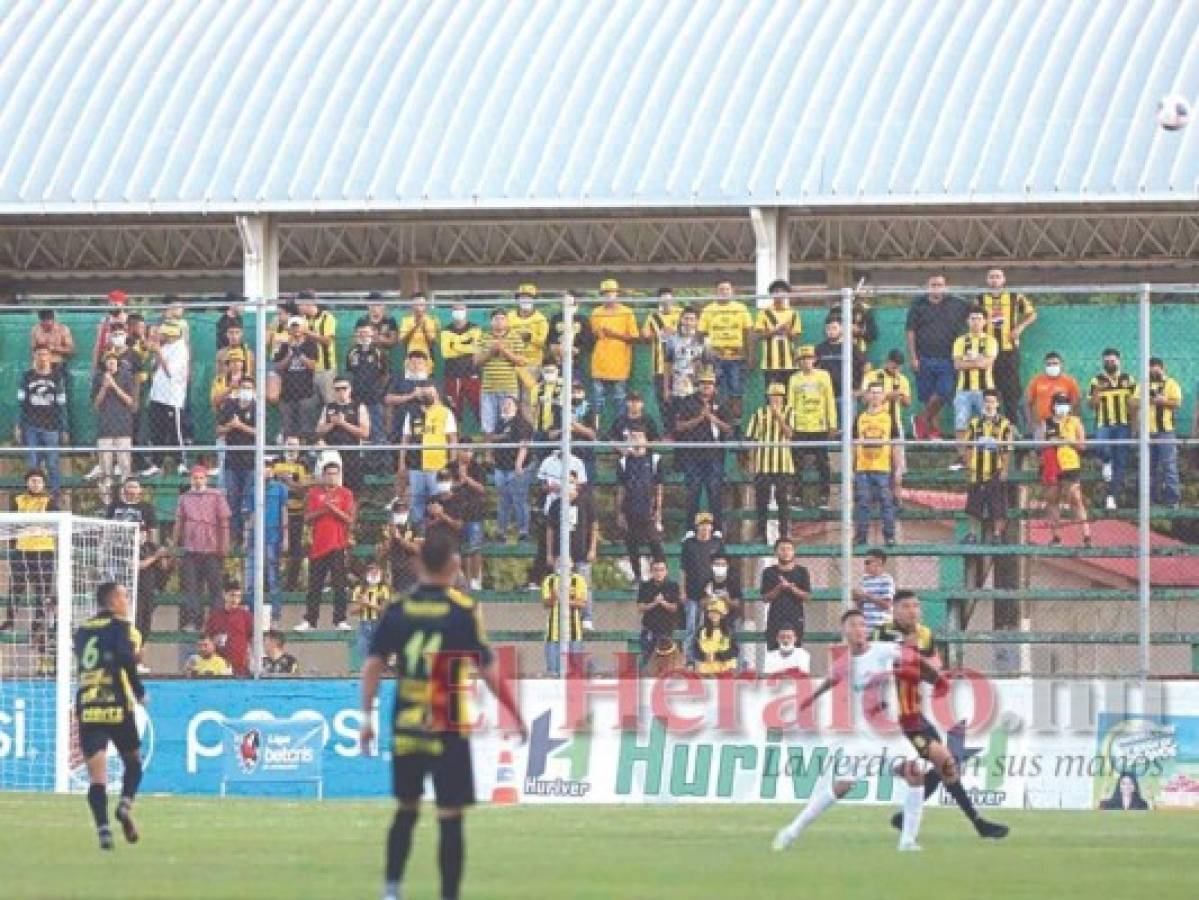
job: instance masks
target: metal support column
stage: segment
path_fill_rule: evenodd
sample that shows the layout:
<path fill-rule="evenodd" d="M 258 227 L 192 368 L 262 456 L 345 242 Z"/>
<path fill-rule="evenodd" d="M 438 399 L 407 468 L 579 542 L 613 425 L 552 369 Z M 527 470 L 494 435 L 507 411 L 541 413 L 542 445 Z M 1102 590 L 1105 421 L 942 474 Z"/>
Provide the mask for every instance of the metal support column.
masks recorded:
<path fill-rule="evenodd" d="M 1138 677 L 1143 681 L 1150 676 L 1150 635 L 1151 559 L 1150 555 L 1151 473 L 1150 441 L 1149 432 L 1151 405 L 1148 389 L 1149 381 L 1149 359 L 1151 355 L 1151 286 L 1145 282 L 1139 289 L 1139 380 L 1141 401 L 1137 408 L 1138 424 L 1138 584 L 1139 617 L 1138 628 Z"/>
<path fill-rule="evenodd" d="M 572 399 L 575 306 L 576 300 L 569 295 L 563 301 L 562 363 L 560 396 L 561 414 L 559 500 L 558 596 L 560 677 L 564 680 L 568 677 L 572 613 L 570 608 L 571 558 L 571 535 L 570 466 L 573 438 L 571 425 L 573 421 Z"/>
<path fill-rule="evenodd" d="M 267 309 L 278 296 L 279 243 L 274 223 L 266 216 L 238 216 L 237 223 L 243 250 L 243 292 L 253 306 L 255 317 L 255 452 L 254 513 L 252 525 L 252 570 L 254 582 L 253 639 L 251 666 L 256 676 L 260 673 L 264 652 L 263 613 L 266 608 L 266 503 L 265 492 L 266 394 L 268 346 L 267 335 Z"/>
<path fill-rule="evenodd" d="M 853 516 L 853 436 L 855 414 L 852 339 L 851 329 L 854 295 L 853 289 L 844 287 L 841 291 L 842 341 L 841 378 L 842 388 L 839 415 L 842 432 L 841 443 L 841 562 L 842 572 L 841 595 L 843 609 L 852 608 Z"/>
<path fill-rule="evenodd" d="M 789 280 L 789 253 L 790 249 L 787 214 L 783 208 L 752 207 L 750 213 L 755 239 L 755 259 L 756 271 L 755 292 L 758 296 L 757 305 L 759 309 L 769 306 L 768 289 L 770 283 L 777 279 Z"/>

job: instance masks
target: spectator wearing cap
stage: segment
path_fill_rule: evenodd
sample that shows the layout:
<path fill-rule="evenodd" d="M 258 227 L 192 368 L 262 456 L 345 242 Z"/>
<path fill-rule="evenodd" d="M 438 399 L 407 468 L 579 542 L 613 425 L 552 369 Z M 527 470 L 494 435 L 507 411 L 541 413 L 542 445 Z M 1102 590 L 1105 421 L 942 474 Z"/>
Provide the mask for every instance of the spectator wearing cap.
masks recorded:
<path fill-rule="evenodd" d="M 430 384 L 418 389 L 418 402 L 409 406 L 400 426 L 400 442 L 402 447 L 397 474 L 397 489 L 406 483 L 413 525 L 423 528 L 427 503 L 435 493 L 439 474 L 449 463 L 450 446 L 456 442 L 458 435 L 458 424 L 453 412 L 441 402 L 436 388 Z"/>
<path fill-rule="evenodd" d="M 28 464 L 30 469 L 41 469 L 46 472 L 51 494 L 57 494 L 60 484 L 60 470 L 58 450 L 66 425 L 67 392 L 62 370 L 53 367 L 51 350 L 44 346 L 34 352 L 33 366 L 23 374 L 17 388 L 16 397 L 20 412 L 20 433 L 23 444 L 28 448 Z"/>
<path fill-rule="evenodd" d="M 954 398 L 955 437 L 958 442 L 959 461 L 950 466 L 950 470 L 959 470 L 965 466 L 966 449 L 962 443 L 971 418 L 981 413 L 983 392 L 995 388 L 993 365 L 998 352 L 998 341 L 986 332 L 986 314 L 979 306 L 970 310 L 967 317 L 967 333 L 958 337 L 953 345 L 953 362 L 957 373 L 956 392 Z"/>
<path fill-rule="evenodd" d="M 842 395 L 842 364 L 843 354 L 847 351 L 842 320 L 839 312 L 829 313 L 824 325 L 825 339 L 815 347 L 817 367 L 828 373 L 832 386 L 835 400 L 839 402 Z M 851 392 L 854 385 L 860 384 L 865 372 L 870 368 L 865 355 L 850 344 L 848 350 L 852 356 L 851 367 L 852 371 Z"/>
<path fill-rule="evenodd" d="M 226 343 L 217 350 L 216 361 L 218 369 L 223 368 L 225 362 L 232 357 L 240 356 L 245 364 L 245 370 L 252 375 L 255 370 L 255 357 L 253 349 L 245 342 L 243 326 L 239 316 L 237 319 L 227 324 L 225 339 Z"/>
<path fill-rule="evenodd" d="M 491 330 L 483 339 L 475 360 L 481 369 L 481 428 L 484 433 L 494 433 L 497 425 L 503 400 L 506 395 L 518 399 L 519 393 L 518 371 L 525 365 L 524 342 L 510 327 L 507 311 L 496 308 L 491 315 Z"/>
<path fill-rule="evenodd" d="M 674 414 L 674 437 L 679 442 L 700 445 L 679 448 L 676 453 L 687 488 L 687 517 L 692 520 L 700 510 L 702 496 L 706 493 L 708 505 L 718 526 L 722 523 L 725 458 L 726 452 L 723 444 L 733 433 L 733 427 L 728 420 L 730 416 L 716 399 L 716 374 L 709 370 L 699 375 L 699 392 L 678 400 Z"/>
<path fill-rule="evenodd" d="M 667 286 L 657 290 L 657 307 L 647 317 L 642 327 L 642 340 L 651 346 L 651 370 L 657 402 L 660 410 L 665 410 L 670 396 L 670 389 L 665 348 L 666 341 L 677 332 L 681 309 L 675 302 L 673 290 Z"/>
<path fill-rule="evenodd" d="M 639 582 L 642 578 L 641 550 L 645 548 L 651 559 L 663 556 L 662 535 L 663 481 L 661 456 L 647 448 L 647 435 L 643 429 L 635 426 L 630 433 L 627 450 L 617 461 L 617 493 L 616 504 L 620 526 L 624 532 L 628 558 L 623 572 L 630 581 Z"/>
<path fill-rule="evenodd" d="M 468 308 L 463 301 L 455 301 L 451 309 L 451 323 L 441 331 L 440 343 L 446 402 L 461 422 L 467 409 L 471 410 L 477 422 L 480 418 L 480 376 L 476 356 L 480 352 L 483 338 L 482 330 L 469 320 Z"/>
<path fill-rule="evenodd" d="M 732 282 L 723 278 L 715 285 L 716 299 L 705 307 L 698 321 L 698 331 L 706 337 L 708 346 L 716 357 L 714 364 L 719 395 L 728 408 L 730 422 L 739 424 L 746 368 L 749 351 L 749 338 L 752 333 L 753 321 L 745 304 L 735 299 Z"/>
<path fill-rule="evenodd" d="M 141 473 L 144 477 L 151 477 L 160 473 L 166 462 L 168 448 L 178 452 L 180 469 L 186 469 L 184 411 L 186 405 L 190 373 L 190 353 L 178 326 L 169 322 L 159 328 L 157 339 L 150 344 L 153 357 L 153 374 L 150 388 L 148 418 L 151 444 L 158 449 L 150 455 L 150 466 Z"/>
<path fill-rule="evenodd" d="M 525 283 L 518 286 L 515 294 L 516 308 L 509 316 L 509 323 L 512 333 L 520 337 L 523 343 L 521 354 L 525 362 L 518 371 L 521 411 L 527 416 L 531 416 L 532 396 L 536 383 L 538 370 L 546 355 L 549 330 L 549 322 L 543 313 L 536 308 L 537 286 L 532 283 Z"/>
<path fill-rule="evenodd" d="M 641 339 L 633 309 L 620 302 L 620 285 L 615 279 L 606 279 L 599 285 L 604 302 L 592 312 L 589 323 L 594 340 L 591 362 L 593 405 L 598 419 L 603 417 L 609 395 L 612 400 L 616 415 L 624 415 L 628 380 L 632 372 L 633 346 Z"/>
<path fill-rule="evenodd" d="M 715 676 L 734 673 L 737 669 L 740 650 L 729 615 L 721 601 L 712 599 L 704 601 L 702 623 L 695 636 L 695 670 L 701 675 Z"/>
<path fill-rule="evenodd" d="M 688 663 L 695 662 L 694 641 L 700 617 L 700 604 L 704 596 L 704 589 L 713 579 L 712 560 L 719 553 L 723 552 L 723 536 L 714 526 L 712 513 L 702 512 L 694 516 L 694 530 L 686 532 L 680 546 L 681 595 L 684 599 L 684 613 L 686 633 L 685 650 Z"/>
<path fill-rule="evenodd" d="M 985 273 L 988 290 L 979 297 L 978 302 L 986 317 L 988 334 L 996 340 L 998 349 L 993 366 L 994 385 L 1002 398 L 1004 414 L 1013 425 L 1017 425 L 1022 396 L 1019 349 L 1022 335 L 1038 318 L 1035 308 L 1025 295 L 1009 290 L 1003 268 L 993 267 Z"/>
<path fill-rule="evenodd" d="M 353 630 L 346 619 L 348 596 L 347 553 L 352 544 L 357 512 L 357 506 L 353 493 L 341 484 L 341 466 L 330 460 L 321 469 L 321 483 L 310 488 L 306 499 L 304 520 L 310 527 L 309 576 L 304 619 L 296 625 L 294 630 L 303 632 L 315 629 L 319 621 L 321 597 L 327 581 L 330 585 L 334 596 L 334 627 L 341 631 Z"/>
<path fill-rule="evenodd" d="M 316 390 L 315 376 L 319 358 L 322 352 L 320 345 L 307 331 L 307 321 L 301 314 L 288 318 L 286 332 L 275 339 L 276 348 L 273 359 L 274 367 L 281 379 L 279 398 L 280 425 L 283 436 L 311 437 L 319 407 L 319 401 Z"/>
<path fill-rule="evenodd" d="M 921 440 L 940 439 L 939 418 L 942 408 L 953 399 L 955 388 L 955 371 L 953 361 L 953 346 L 964 327 L 969 306 L 964 300 L 946 293 L 947 280 L 942 272 L 929 276 L 926 293 L 916 298 L 906 316 L 907 358 L 916 377 L 917 395 L 924 409 L 913 419 L 915 437 Z"/>
<path fill-rule="evenodd" d="M 1181 500 L 1181 485 L 1179 476 L 1176 422 L 1181 410 L 1183 397 L 1180 382 L 1167 374 L 1164 359 L 1152 356 L 1149 361 L 1148 401 L 1150 405 L 1149 424 L 1152 498 L 1154 502 L 1177 507 Z M 1139 385 L 1132 398 L 1134 409 L 1144 400 Z"/>
<path fill-rule="evenodd" d="M 244 509 L 247 498 L 254 490 L 255 456 L 253 448 L 256 432 L 256 398 L 255 383 L 252 377 L 243 375 L 235 393 L 222 404 L 215 421 L 216 432 L 228 449 L 224 453 L 224 486 L 231 513 L 231 524 L 234 540 L 240 543 L 244 533 Z"/>
<path fill-rule="evenodd" d="M 520 412 L 515 398 L 506 397 L 501 405 L 500 428 L 492 437 L 493 441 L 510 446 L 498 447 L 493 452 L 493 480 L 498 493 L 497 526 L 501 539 L 507 536 L 510 528 L 515 528 L 519 540 L 523 542 L 529 539 L 530 519 L 528 494 L 534 468 L 532 451 L 529 445 L 534 436 L 533 428 Z"/>
<path fill-rule="evenodd" d="M 898 443 L 892 445 L 892 493 L 898 505 L 903 477 L 906 470 L 906 455 L 902 441 L 905 435 L 903 423 L 912 400 L 910 383 L 902 371 L 904 356 L 900 350 L 892 349 L 888 353 L 885 363 L 881 368 L 869 370 L 864 376 L 861 383 L 861 391 L 863 396 L 872 384 L 882 384 L 884 399 L 893 420 L 893 432 Z"/>
<path fill-rule="evenodd" d="M 318 346 L 318 353 L 313 377 L 315 390 L 320 403 L 313 403 L 313 412 L 319 409 L 319 405 L 334 402 L 333 381 L 338 370 L 336 340 L 337 322 L 333 314 L 316 303 L 316 293 L 310 290 L 300 292 L 298 306 L 300 314 L 306 318 L 307 333 Z"/>
<path fill-rule="evenodd" d="M 814 462 L 819 480 L 819 496 L 817 504 L 822 510 L 829 507 L 831 472 L 828 447 L 824 444 L 834 437 L 838 429 L 838 410 L 831 379 L 827 371 L 816 367 L 816 349 L 811 345 L 802 345 L 799 350 L 799 370 L 789 379 L 787 404 L 793 411 L 795 418 L 793 461 L 797 478 L 794 497 L 802 506 L 804 498 L 803 473 L 808 461 Z"/>
<path fill-rule="evenodd" d="M 679 584 L 670 579 L 666 560 L 660 556 L 652 558 L 649 579 L 638 583 L 637 609 L 641 616 L 641 665 L 644 671 L 648 667 L 656 647 L 664 640 L 673 642 L 673 633 L 681 611 L 682 598 Z"/>
<path fill-rule="evenodd" d="M 591 591 L 592 577 L 592 566 L 597 558 L 600 530 L 592 492 L 588 484 L 579 482 L 572 474 L 567 493 L 569 503 L 567 514 L 569 537 L 569 557 L 574 572 L 582 576 L 588 587 L 587 601 L 583 613 L 583 630 L 593 630 L 593 608 Z M 547 514 L 546 542 L 549 568 L 553 570 L 557 568 L 560 550 L 561 516 L 561 495 L 551 501 Z"/>
<path fill-rule="evenodd" d="M 118 322 L 123 328 L 127 321 L 127 312 L 126 308 L 127 296 L 123 291 L 115 290 L 108 293 L 108 313 L 101 322 L 96 334 L 91 356 L 91 367 L 93 372 L 98 369 L 101 355 L 109 346 L 109 333 L 113 325 Z"/>
<path fill-rule="evenodd" d="M 230 525 L 231 513 L 225 494 L 208 486 L 208 470 L 203 464 L 196 464 L 189 473 L 190 489 L 178 497 L 174 522 L 172 544 L 181 555 L 180 565 L 181 587 L 184 596 L 179 613 L 180 630 L 195 630 L 202 622 L 204 613 L 200 605 L 207 598 L 209 608 L 216 608 L 221 602 L 224 560 L 230 549 Z"/>
<path fill-rule="evenodd" d="M 379 444 L 386 441 L 387 431 L 385 398 L 390 381 L 390 364 L 388 349 L 378 344 L 373 324 L 366 323 L 357 325 L 355 332 L 355 342 L 346 355 L 346 371 L 350 379 L 352 396 L 366 406 L 369 418 L 369 440 Z"/>
<path fill-rule="evenodd" d="M 779 635 L 784 627 L 794 627 L 801 635 L 804 630 L 804 603 L 811 599 L 811 581 L 809 571 L 796 560 L 795 545 L 789 537 L 781 537 L 775 543 L 776 562 L 764 569 L 761 575 L 759 589 L 761 600 L 767 607 L 765 638 L 768 651 L 779 648 Z"/>
<path fill-rule="evenodd" d="M 777 506 L 780 534 L 789 534 L 789 485 L 794 480 L 795 470 L 791 442 L 796 430 L 796 412 L 787 405 L 786 388 L 782 383 L 771 383 L 767 389 L 766 405 L 756 410 L 749 420 L 746 430 L 746 438 L 759 444 L 752 450 L 752 470 L 754 474 L 755 505 L 757 520 L 757 540 L 766 544 L 768 511 L 772 492 Z"/>
<path fill-rule="evenodd" d="M 461 534 L 462 553 L 465 571 L 471 590 L 480 590 L 482 586 L 482 548 L 484 536 L 483 523 L 487 510 L 486 474 L 468 441 L 464 441 L 455 450 L 449 468 L 452 475 L 452 491 L 458 503 L 463 523 Z"/>
<path fill-rule="evenodd" d="M 398 330 L 398 343 L 406 352 L 421 349 L 431 360 L 438 341 L 439 324 L 428 308 L 428 299 L 424 292 L 419 291 L 412 294 L 409 301 L 409 312 L 401 317 Z"/>
<path fill-rule="evenodd" d="M 375 344 L 389 357 L 391 352 L 399 343 L 399 331 L 396 319 L 387 314 L 387 307 L 381 302 L 368 302 L 383 300 L 383 295 L 375 290 L 367 295 L 368 304 L 366 315 L 358 318 L 355 325 L 356 329 L 365 325 L 371 327 Z"/>
<path fill-rule="evenodd" d="M 367 406 L 354 397 L 350 378 L 339 374 L 334 380 L 334 401 L 324 405 L 315 429 L 318 442 L 338 449 L 342 460 L 343 485 L 353 492 L 361 491 L 363 483 L 363 467 L 362 452 L 345 448 L 365 444 L 370 434 L 370 416 Z"/>
<path fill-rule="evenodd" d="M 130 451 L 133 441 L 134 415 L 139 401 L 135 374 L 121 365 L 121 358 L 113 354 L 105 354 L 102 358 L 102 370 L 97 373 L 92 386 L 92 406 L 96 414 L 97 442 L 100 449 L 100 465 L 105 503 L 109 499 L 111 486 L 132 473 L 132 460 Z"/>
<path fill-rule="evenodd" d="M 779 279 L 771 283 L 768 290 L 771 298 L 771 304 L 757 313 L 754 330 L 758 338 L 759 347 L 758 351 L 759 361 L 767 386 L 778 384 L 786 386 L 797 367 L 795 352 L 797 340 L 802 333 L 802 322 L 798 313 L 789 306 L 791 287 L 787 281 Z"/>
<path fill-rule="evenodd" d="M 882 384 L 874 383 L 865 392 L 866 408 L 859 413 L 854 424 L 854 460 L 855 542 L 861 544 L 866 543 L 872 506 L 877 497 L 881 515 L 884 539 L 887 546 L 893 546 L 895 542 L 896 521 L 894 501 L 891 491 L 891 464 L 892 442 L 895 438 L 893 419 L 885 404 Z"/>

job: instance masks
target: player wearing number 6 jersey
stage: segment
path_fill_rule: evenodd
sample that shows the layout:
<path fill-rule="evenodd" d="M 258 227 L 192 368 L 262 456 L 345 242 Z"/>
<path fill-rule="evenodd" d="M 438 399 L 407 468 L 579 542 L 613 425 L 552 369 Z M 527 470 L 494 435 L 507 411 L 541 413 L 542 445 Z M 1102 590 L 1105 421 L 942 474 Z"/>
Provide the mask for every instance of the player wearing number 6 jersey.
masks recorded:
<path fill-rule="evenodd" d="M 367 754 L 374 736 L 372 721 L 374 700 L 388 659 L 396 656 L 397 682 L 391 737 L 393 790 L 399 806 L 388 836 L 384 900 L 398 898 L 426 776 L 432 777 L 438 811 L 440 835 L 439 860 L 443 899 L 457 900 L 464 856 L 462 817 L 464 808 L 475 801 L 469 741 L 469 715 L 465 702 L 468 678 L 476 667 L 499 701 L 512 715 L 523 739 L 527 732 L 508 686 L 498 679 L 474 600 L 453 588 L 460 564 L 454 539 L 434 533 L 426 538 L 420 550 L 421 581 L 411 594 L 389 607 L 377 626 L 362 674 L 363 725 L 359 736 L 363 752 Z"/>
<path fill-rule="evenodd" d="M 871 764 L 878 759 L 882 765 L 887 761 L 875 737 L 862 735 L 869 723 L 889 714 L 891 676 L 904 654 L 900 644 L 871 642 L 863 613 L 855 609 L 846 612 L 840 617 L 844 651 L 831 661 L 830 674 L 800 707 L 805 710 L 821 695 L 840 683 L 848 683 L 851 692 L 854 733 L 845 736 L 839 745 L 830 748 L 825 769 L 807 806 L 790 824 L 778 832 L 773 845 L 776 850 L 786 849 L 830 806 L 849 792 L 860 781 L 869 777 Z M 896 759 L 892 769 L 909 783 L 903 809 L 903 831 L 899 847 L 901 851 L 919 850 L 916 840 L 923 801 L 921 763 Z M 905 661 L 928 665 L 913 658 Z"/>
<path fill-rule="evenodd" d="M 73 641 L 79 685 L 75 705 L 81 751 L 86 761 L 89 777 L 88 803 L 96 825 L 101 849 L 110 851 L 114 845 L 108 818 L 107 797 L 107 750 L 110 742 L 115 746 L 123 761 L 123 774 L 120 800 L 115 815 L 128 842 L 135 843 L 139 836 L 131 815 L 132 806 L 142 775 L 140 740 L 134 717 L 135 705 L 145 700 L 145 692 L 137 671 L 141 640 L 139 632 L 127 619 L 129 598 L 126 586 L 111 581 L 100 584 L 96 594 L 97 614 L 85 622 L 76 630 Z"/>

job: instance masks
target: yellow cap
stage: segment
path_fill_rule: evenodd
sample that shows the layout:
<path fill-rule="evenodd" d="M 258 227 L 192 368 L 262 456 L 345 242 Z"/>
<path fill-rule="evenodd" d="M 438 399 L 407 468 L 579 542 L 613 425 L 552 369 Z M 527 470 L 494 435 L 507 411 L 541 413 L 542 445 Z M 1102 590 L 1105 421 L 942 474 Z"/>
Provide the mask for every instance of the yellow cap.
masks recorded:
<path fill-rule="evenodd" d="M 619 282 L 615 279 L 606 279 L 601 281 L 600 288 L 601 293 L 616 292 L 620 292 L 620 287 Z"/>
<path fill-rule="evenodd" d="M 516 296 L 536 297 L 538 293 L 537 286 L 533 283 L 521 283 L 516 290 Z"/>
<path fill-rule="evenodd" d="M 780 383 L 776 383 L 769 386 L 767 390 L 767 396 L 786 396 L 787 391 L 784 385 Z"/>
<path fill-rule="evenodd" d="M 814 345 L 806 344 L 799 347 L 799 358 L 810 357 L 816 357 L 816 353 Z"/>

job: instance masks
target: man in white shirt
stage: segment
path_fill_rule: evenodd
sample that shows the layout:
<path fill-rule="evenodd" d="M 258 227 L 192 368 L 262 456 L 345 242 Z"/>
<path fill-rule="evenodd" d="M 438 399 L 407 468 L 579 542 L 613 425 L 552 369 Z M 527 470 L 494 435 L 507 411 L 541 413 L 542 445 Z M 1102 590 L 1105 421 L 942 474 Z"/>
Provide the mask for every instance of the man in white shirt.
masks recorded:
<path fill-rule="evenodd" d="M 181 338 L 182 333 L 177 324 L 168 322 L 159 327 L 158 342 L 150 345 L 154 363 L 149 399 L 150 444 L 162 449 L 150 454 L 151 466 L 141 473 L 145 478 L 160 474 L 168 454 L 166 448 L 178 449 L 181 471 L 186 470 L 186 458 L 183 450 L 184 444 L 183 415 L 186 402 L 190 370 L 190 357 L 187 345 Z"/>
<path fill-rule="evenodd" d="M 778 648 L 766 653 L 763 673 L 769 675 L 793 672 L 808 674 L 810 670 L 810 653 L 798 645 L 798 635 L 795 626 L 786 624 L 777 631 Z"/>
<path fill-rule="evenodd" d="M 543 512 L 548 514 L 551 505 L 561 491 L 563 468 L 560 449 L 555 449 L 540 465 L 537 475 L 538 480 L 545 490 L 545 497 L 543 503 Z M 587 483 L 587 476 L 584 464 L 579 458 L 572 453 L 566 468 L 569 475 L 580 485 Z"/>
<path fill-rule="evenodd" d="M 865 618 L 868 629 L 872 632 L 881 625 L 892 623 L 892 606 L 894 602 L 896 587 L 894 577 L 885 570 L 887 554 L 882 549 L 871 549 L 866 555 L 864 562 L 864 572 L 860 580 L 858 588 L 853 591 L 853 601 Z"/>

